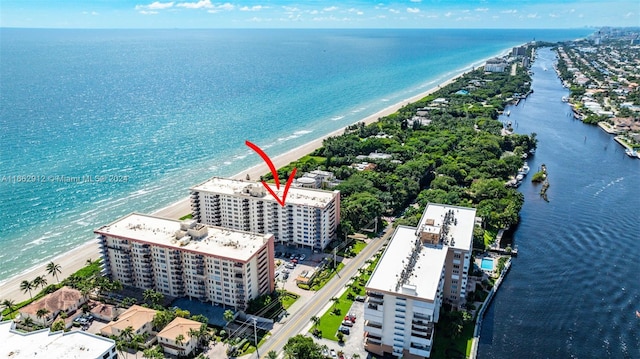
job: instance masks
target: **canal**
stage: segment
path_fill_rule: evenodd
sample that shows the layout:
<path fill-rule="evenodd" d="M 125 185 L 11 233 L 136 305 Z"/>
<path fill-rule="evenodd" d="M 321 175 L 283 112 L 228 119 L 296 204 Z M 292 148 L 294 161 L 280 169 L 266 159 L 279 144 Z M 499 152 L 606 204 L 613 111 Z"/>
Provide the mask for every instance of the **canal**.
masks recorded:
<path fill-rule="evenodd" d="M 640 319 L 635 314 L 640 308 L 640 185 L 640 160 L 627 157 L 623 148 L 598 127 L 586 125 L 572 118 L 571 108 L 560 100 L 569 93 L 562 85 L 553 68 L 555 53 L 548 49 L 541 49 L 532 67 L 534 93 L 518 105 L 510 107 L 510 118 L 517 133 L 536 133 L 539 140 L 537 154 L 528 160 L 531 171 L 519 189 L 525 195 L 525 203 L 521 211 L 521 222 L 514 235 L 519 254 L 486 315 L 482 326 L 478 358 L 640 358 Z M 539 196 L 540 186 L 529 181 L 542 164 L 546 165 L 549 175 L 548 203 Z"/>

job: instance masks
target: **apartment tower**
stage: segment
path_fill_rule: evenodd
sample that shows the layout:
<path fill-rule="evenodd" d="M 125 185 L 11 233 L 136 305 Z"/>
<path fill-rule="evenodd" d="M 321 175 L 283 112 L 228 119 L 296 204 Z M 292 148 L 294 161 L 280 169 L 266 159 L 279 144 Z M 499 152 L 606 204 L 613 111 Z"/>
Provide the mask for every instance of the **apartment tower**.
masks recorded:
<path fill-rule="evenodd" d="M 198 222 L 215 226 L 258 233 L 273 233 L 276 242 L 287 244 L 298 245 L 320 250 L 324 249 L 331 240 L 335 239 L 340 216 L 340 198 L 339 191 L 329 191 L 297 187 L 289 188 L 284 207 L 280 205 L 261 183 L 215 177 L 191 188 L 191 203 L 193 218 Z M 282 198 L 284 189 L 284 184 L 278 190 L 274 184 L 269 184 L 275 193 Z"/>
<path fill-rule="evenodd" d="M 166 295 L 178 297 L 188 297 L 232 307 L 238 309 L 245 309 L 248 301 L 263 294 L 270 293 L 274 290 L 274 235 L 252 233 L 230 229 L 212 227 L 192 221 L 180 221 L 142 214 L 132 213 L 94 231 L 101 245 L 104 271 L 107 276 L 124 284 L 142 289 L 154 289 Z"/>

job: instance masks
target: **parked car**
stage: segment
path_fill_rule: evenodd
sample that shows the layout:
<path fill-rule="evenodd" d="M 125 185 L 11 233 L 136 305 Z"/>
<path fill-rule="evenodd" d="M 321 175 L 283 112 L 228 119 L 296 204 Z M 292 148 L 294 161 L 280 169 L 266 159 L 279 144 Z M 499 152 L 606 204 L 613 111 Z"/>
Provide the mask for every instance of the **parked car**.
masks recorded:
<path fill-rule="evenodd" d="M 349 320 L 356 322 L 355 321 L 357 317 L 355 314 L 356 313 L 350 312 L 347 316 L 352 319 Z"/>
<path fill-rule="evenodd" d="M 356 318 L 356 317 L 350 314 L 344 317 L 344 320 L 347 321 L 354 322 L 355 324 Z"/>
<path fill-rule="evenodd" d="M 338 329 L 338 331 L 346 335 L 349 335 L 350 333 L 350 329 L 347 327 L 341 325 Z"/>
<path fill-rule="evenodd" d="M 298 262 L 298 260 L 294 258 L 294 259 L 291 260 L 291 263 L 297 264 Z"/>
<path fill-rule="evenodd" d="M 331 349 L 330 352 L 331 357 L 333 358 L 337 358 L 337 354 L 335 350 L 333 349 Z"/>
<path fill-rule="evenodd" d="M 361 296 L 359 295 L 355 297 L 355 301 L 362 302 L 363 302 L 367 299 L 366 298 L 365 296 Z"/>
<path fill-rule="evenodd" d="M 301 254 L 299 258 L 300 261 L 305 260 L 306 256 L 305 254 Z"/>
<path fill-rule="evenodd" d="M 285 268 L 290 269 L 294 269 L 295 267 L 296 266 L 292 263 L 287 263 L 286 265 L 285 263 Z"/>
<path fill-rule="evenodd" d="M 344 326 L 351 327 L 355 324 L 352 321 L 348 320 L 343 320 L 342 325 Z"/>

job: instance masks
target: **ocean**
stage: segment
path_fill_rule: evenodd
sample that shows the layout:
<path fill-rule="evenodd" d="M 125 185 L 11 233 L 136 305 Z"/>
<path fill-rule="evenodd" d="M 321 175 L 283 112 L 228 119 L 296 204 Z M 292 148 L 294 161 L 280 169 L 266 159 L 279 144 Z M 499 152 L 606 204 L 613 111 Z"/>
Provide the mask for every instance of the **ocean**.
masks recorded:
<path fill-rule="evenodd" d="M 640 251 L 640 198 L 637 192 L 640 187 L 640 160 L 628 157 L 623 148 L 609 135 L 596 126 L 586 125 L 574 119 L 570 106 L 560 100 L 569 94 L 553 71 L 556 54 L 547 49 L 541 51 L 533 65 L 532 94 L 517 106 L 508 107 L 512 115 L 501 120 L 512 122 L 516 132 L 528 134 L 535 132 L 539 141 L 535 156 L 528 160 L 532 172 L 519 188 L 525 197 L 520 223 L 514 234 L 519 253 L 487 312 L 482 324 L 478 359 L 527 358 L 640 358 L 640 319 L 636 317 L 636 310 L 640 310 L 640 282 L 638 278 Z M 540 185 L 531 184 L 530 178 L 543 164 L 547 165 L 549 185 L 547 193 L 549 202 L 545 202 L 539 195 Z"/>
<path fill-rule="evenodd" d="M 590 29 L 564 30 L 65 30 L 4 28 L 0 30 L 0 233 L 0 282 L 93 239 L 93 230 L 133 211 L 152 212 L 187 196 L 189 187 L 213 176 L 231 176 L 261 161 L 244 143 L 245 139 L 255 142 L 273 157 L 426 90 L 488 58 L 530 40 L 557 41 L 588 36 Z"/>

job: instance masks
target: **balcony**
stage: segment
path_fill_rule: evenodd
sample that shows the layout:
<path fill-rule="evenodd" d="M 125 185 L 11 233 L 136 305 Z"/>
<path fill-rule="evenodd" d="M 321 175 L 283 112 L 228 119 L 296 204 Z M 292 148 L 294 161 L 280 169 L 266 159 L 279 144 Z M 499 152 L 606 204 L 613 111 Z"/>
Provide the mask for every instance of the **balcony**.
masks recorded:
<path fill-rule="evenodd" d="M 415 355 L 425 357 L 425 358 L 430 356 L 431 351 L 431 347 L 429 346 L 416 346 L 412 343 L 409 349 L 409 353 Z"/>
<path fill-rule="evenodd" d="M 365 346 L 368 344 L 376 345 L 380 345 L 382 344 L 382 340 L 381 336 L 370 333 L 365 333 Z"/>
<path fill-rule="evenodd" d="M 382 336 L 382 325 L 378 324 L 378 323 L 367 320 L 364 324 L 364 331 L 374 335 Z"/>

